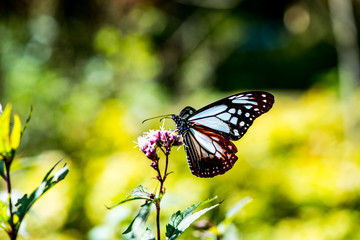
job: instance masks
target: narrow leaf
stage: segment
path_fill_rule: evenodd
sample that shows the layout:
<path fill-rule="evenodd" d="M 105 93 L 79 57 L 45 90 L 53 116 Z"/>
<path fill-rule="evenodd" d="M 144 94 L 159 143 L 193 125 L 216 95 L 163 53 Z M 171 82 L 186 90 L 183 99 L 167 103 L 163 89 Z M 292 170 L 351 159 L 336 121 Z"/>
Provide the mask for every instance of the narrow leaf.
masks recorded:
<path fill-rule="evenodd" d="M 236 203 L 232 208 L 228 210 L 225 216 L 225 218 L 217 227 L 217 232 L 221 233 L 222 235 L 226 232 L 228 227 L 234 219 L 236 214 L 248 203 L 252 201 L 252 198 L 250 197 L 245 197 Z"/>
<path fill-rule="evenodd" d="M 212 206 L 208 208 L 203 209 L 195 213 L 193 213 L 196 208 L 201 205 L 203 205 L 212 201 L 218 197 L 214 197 L 214 198 L 207 200 L 203 202 L 200 202 L 189 207 L 182 212 L 181 211 L 177 211 L 176 213 L 171 216 L 169 224 L 166 227 L 166 239 L 169 240 L 173 240 L 180 236 L 190 225 L 192 223 L 201 216 L 210 210 L 218 206 L 220 204 L 219 203 Z"/>
<path fill-rule="evenodd" d="M 10 123 L 11 111 L 12 107 L 11 104 L 8 104 L 0 116 L 0 154 L 4 155 L 2 156 L 7 156 L 9 153 L 11 149 L 10 148 Z"/>
<path fill-rule="evenodd" d="M 142 235 L 141 240 L 156 240 L 155 237 L 154 233 L 149 229 L 147 228 L 144 234 Z"/>
<path fill-rule="evenodd" d="M 249 197 L 246 197 L 237 202 L 233 207 L 228 210 L 225 216 L 225 219 L 230 218 L 232 218 L 237 213 L 248 203 L 252 201 L 252 198 L 248 196 Z"/>
<path fill-rule="evenodd" d="M 32 116 L 33 111 L 33 107 L 31 106 L 29 115 L 21 131 L 21 136 L 22 136 L 29 123 Z"/>
<path fill-rule="evenodd" d="M 63 168 L 62 168 L 52 176 L 50 177 L 49 178 L 50 174 L 56 166 L 60 161 L 55 164 L 55 165 L 46 175 L 42 182 L 37 189 L 34 190 L 29 197 L 26 193 L 21 199 L 19 199 L 15 205 L 15 206 L 19 208 L 15 211 L 15 214 L 19 217 L 19 221 L 22 221 L 26 214 L 35 202 L 38 199 L 47 191 L 51 188 L 57 183 L 65 178 L 69 171 L 69 170 L 66 164 L 65 164 Z"/>
<path fill-rule="evenodd" d="M 150 213 L 150 210 L 151 202 L 147 202 L 141 207 L 137 215 L 133 220 L 126 230 L 122 233 L 125 234 L 130 234 L 129 238 L 130 237 L 132 239 L 141 239 L 142 236 L 146 233 L 147 229 L 145 225 L 145 224 Z"/>
<path fill-rule="evenodd" d="M 4 162 L 2 161 L 0 161 L 0 175 L 5 181 L 5 175 Z"/>
<path fill-rule="evenodd" d="M 55 168 L 63 159 L 62 159 L 58 161 L 47 173 L 43 179 L 42 183 L 43 182 L 46 181 L 51 173 Z"/>
<path fill-rule="evenodd" d="M 4 228 L 7 224 L 9 219 L 8 213 L 7 215 L 8 204 L 0 200 L 0 224 L 1 222 L 0 226 Z"/>
<path fill-rule="evenodd" d="M 16 114 L 14 114 L 14 126 L 11 133 L 10 142 L 11 148 L 15 150 L 17 149 L 20 143 L 21 133 L 21 122 L 19 116 Z"/>
<path fill-rule="evenodd" d="M 148 190 L 141 185 L 139 185 L 139 186 L 135 188 L 132 192 L 130 196 L 133 197 L 149 197 L 150 199 L 150 195 L 152 195 Z"/>
<path fill-rule="evenodd" d="M 124 199 L 126 200 L 120 201 L 120 202 L 113 205 L 109 207 L 110 206 L 104 206 L 109 210 L 110 210 L 124 203 L 135 200 L 141 200 L 152 201 L 153 199 L 142 197 L 130 197 L 128 198 Z"/>
<path fill-rule="evenodd" d="M 111 209 L 116 207 L 126 202 L 127 202 L 135 200 L 144 200 L 153 202 L 154 201 L 153 194 L 151 193 L 145 188 L 141 185 L 137 186 L 132 192 L 126 199 L 119 202 L 111 206 L 110 207 L 106 206 L 107 209 Z"/>

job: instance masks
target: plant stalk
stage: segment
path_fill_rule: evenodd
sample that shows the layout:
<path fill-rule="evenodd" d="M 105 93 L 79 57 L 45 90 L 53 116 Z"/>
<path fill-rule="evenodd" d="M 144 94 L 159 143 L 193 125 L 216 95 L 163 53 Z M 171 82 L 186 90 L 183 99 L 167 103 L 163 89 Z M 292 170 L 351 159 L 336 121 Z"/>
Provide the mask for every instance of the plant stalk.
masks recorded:
<path fill-rule="evenodd" d="M 155 203 L 156 209 L 156 217 L 157 233 L 157 240 L 160 240 L 161 239 L 160 234 L 160 201 Z"/>
<path fill-rule="evenodd" d="M 164 185 L 165 180 L 168 174 L 167 173 L 169 156 L 169 152 L 168 150 L 164 151 L 163 148 L 160 148 L 166 157 L 164 174 L 162 176 L 159 168 L 157 169 L 158 173 L 158 179 L 160 183 L 160 187 L 158 195 L 158 199 L 155 203 L 156 209 L 156 217 L 157 235 L 157 240 L 161 240 L 160 233 L 160 206 L 161 200 L 165 192 Z"/>
<path fill-rule="evenodd" d="M 8 199 L 10 215 L 10 223 L 9 221 L 10 227 L 10 232 L 8 232 L 9 236 L 11 240 L 15 240 L 17 237 L 17 231 L 14 222 L 14 215 L 12 207 L 11 191 L 12 191 L 10 176 L 10 169 L 11 163 L 13 159 L 13 155 L 12 157 L 4 159 L 5 165 L 5 178 L 7 189 L 8 195 Z"/>

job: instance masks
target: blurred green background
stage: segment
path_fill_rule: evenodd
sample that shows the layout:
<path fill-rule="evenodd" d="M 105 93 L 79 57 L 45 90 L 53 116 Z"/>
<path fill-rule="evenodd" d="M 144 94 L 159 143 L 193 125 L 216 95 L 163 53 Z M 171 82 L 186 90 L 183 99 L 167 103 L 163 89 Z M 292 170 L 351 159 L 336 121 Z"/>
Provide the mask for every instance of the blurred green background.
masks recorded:
<path fill-rule="evenodd" d="M 347 0 L 286 0 L 278 1 L 256 0 L 206 0 L 149 1 L 137 0 L 88 1 L 4 0 L 0 2 L 0 101 L 3 106 L 11 102 L 24 123 L 32 105 L 34 113 L 19 150 L 17 165 L 12 173 L 14 188 L 23 193 L 28 193 L 35 189 L 48 169 L 62 157 L 70 164 L 70 173 L 66 179 L 39 200 L 26 220 L 26 234 L 31 239 L 121 239 L 121 233 L 135 215 L 140 203 L 133 202 L 109 211 L 103 205 L 112 205 L 127 196 L 135 186 L 142 184 L 152 191 L 156 187 L 155 172 L 149 166 L 150 162 L 135 146 L 136 137 L 151 129 L 157 129 L 162 125 L 156 120 L 140 124 L 146 118 L 169 113 L 178 113 L 187 105 L 198 108 L 228 95 L 247 90 L 265 90 L 274 94 L 276 101 L 272 110 L 258 119 L 245 136 L 237 143 L 239 160 L 230 172 L 212 179 L 201 179 L 192 175 L 188 169 L 183 148 L 171 154 L 170 170 L 175 172 L 167 179 L 162 215 L 163 231 L 171 213 L 199 201 L 216 195 L 225 202 L 205 217 L 219 223 L 230 207 L 245 196 L 254 198 L 236 217 L 230 233 L 247 240 L 360 239 L 360 135 L 359 46 L 360 2 Z M 182 239 L 195 239 L 196 232 L 189 230 Z M 176 129 L 172 121 L 166 121 L 166 128 Z M 152 214 L 149 219 L 149 226 L 156 221 Z"/>

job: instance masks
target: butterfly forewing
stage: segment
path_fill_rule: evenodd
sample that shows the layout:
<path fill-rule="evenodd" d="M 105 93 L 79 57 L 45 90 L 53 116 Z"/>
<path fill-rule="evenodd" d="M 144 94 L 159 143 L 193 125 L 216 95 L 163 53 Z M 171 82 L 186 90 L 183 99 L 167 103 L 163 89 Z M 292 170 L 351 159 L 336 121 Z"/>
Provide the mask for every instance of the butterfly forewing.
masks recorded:
<path fill-rule="evenodd" d="M 274 96 L 265 92 L 254 91 L 252 92 L 246 92 L 233 95 L 215 102 L 198 110 L 187 119 L 191 122 L 209 127 L 220 134 L 232 140 L 238 140 L 245 134 L 256 118 L 270 110 L 274 102 Z"/>

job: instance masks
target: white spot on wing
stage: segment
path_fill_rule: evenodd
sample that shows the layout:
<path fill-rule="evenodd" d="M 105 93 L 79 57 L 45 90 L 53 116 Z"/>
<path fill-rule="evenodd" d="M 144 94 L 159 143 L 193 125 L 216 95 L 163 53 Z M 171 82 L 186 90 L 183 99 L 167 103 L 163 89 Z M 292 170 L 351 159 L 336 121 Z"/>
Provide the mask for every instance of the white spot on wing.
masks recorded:
<path fill-rule="evenodd" d="M 234 114 L 236 110 L 234 109 L 236 108 L 231 108 L 228 112 L 232 114 Z"/>
<path fill-rule="evenodd" d="M 248 105 L 246 105 L 245 107 L 246 109 L 250 109 L 254 106 Z"/>
<path fill-rule="evenodd" d="M 200 149 L 199 143 L 198 145 L 196 141 L 192 141 L 194 142 L 194 146 L 195 146 L 197 152 L 198 152 L 202 151 Z"/>
<path fill-rule="evenodd" d="M 225 121 L 227 121 L 231 118 L 231 114 L 226 112 L 222 113 L 216 116 L 219 118 Z"/>
<path fill-rule="evenodd" d="M 237 114 L 239 115 L 243 114 L 242 113 L 241 109 L 238 109 Z"/>
<path fill-rule="evenodd" d="M 213 142 L 213 143 L 215 147 L 218 151 L 221 151 L 222 148 L 220 146 L 217 142 Z"/>
<path fill-rule="evenodd" d="M 242 128 L 245 124 L 245 122 L 243 121 L 242 122 L 241 120 L 240 125 Z"/>
<path fill-rule="evenodd" d="M 242 99 L 236 99 L 232 100 L 232 103 L 237 104 L 256 104 L 257 106 L 257 103 L 253 101 L 250 101 Z"/>
<path fill-rule="evenodd" d="M 199 132 L 192 129 L 190 130 L 194 136 L 201 146 L 211 153 L 213 153 L 214 154 L 216 150 L 212 143 L 211 139 L 207 136 Z"/>
<path fill-rule="evenodd" d="M 237 99 L 248 100 L 250 99 L 250 95 L 248 94 L 244 96 L 238 96 Z"/>
<path fill-rule="evenodd" d="M 227 106 L 225 105 L 218 105 L 202 111 L 189 118 L 189 120 L 193 120 L 210 116 L 218 114 L 222 112 L 227 109 Z"/>
<path fill-rule="evenodd" d="M 245 117 L 249 117 L 250 115 L 250 113 L 245 113 Z"/>
<path fill-rule="evenodd" d="M 202 155 L 202 156 L 207 157 L 209 157 L 208 152 L 203 150 L 201 151 Z"/>
<path fill-rule="evenodd" d="M 230 121 L 232 124 L 236 125 L 238 120 L 238 118 L 237 117 L 233 117 Z"/>
<path fill-rule="evenodd" d="M 233 129 L 235 130 L 233 131 L 235 136 L 239 136 L 239 133 L 237 129 Z"/>
<path fill-rule="evenodd" d="M 214 136 L 211 138 L 216 141 L 219 141 L 219 138 Z"/>
<path fill-rule="evenodd" d="M 200 124 L 215 130 L 221 131 L 227 133 L 229 133 L 229 127 L 226 123 L 221 120 L 220 120 L 215 117 L 210 117 L 206 118 L 194 120 L 192 122 Z"/>

